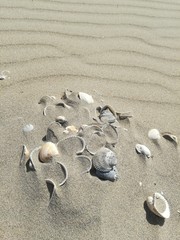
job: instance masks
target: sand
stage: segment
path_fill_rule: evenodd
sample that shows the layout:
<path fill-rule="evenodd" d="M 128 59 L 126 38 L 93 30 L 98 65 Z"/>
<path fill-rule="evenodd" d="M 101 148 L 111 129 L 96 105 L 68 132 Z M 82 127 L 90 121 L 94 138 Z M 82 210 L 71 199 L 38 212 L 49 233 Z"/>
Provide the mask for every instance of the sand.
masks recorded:
<path fill-rule="evenodd" d="M 9 70 L 9 78 L 0 81 L 0 153 L 1 171 L 0 178 L 1 186 L 0 209 L 0 239 L 14 240 L 19 239 L 27 240 L 34 239 L 94 239 L 102 240 L 111 239 L 156 239 L 171 240 L 179 239 L 180 233 L 180 216 L 178 212 L 180 208 L 180 148 L 162 137 L 157 145 L 149 139 L 147 135 L 150 128 L 157 128 L 161 132 L 173 132 L 180 140 L 180 132 L 179 127 L 180 115 L 180 4 L 178 0 L 171 1 L 119 0 L 78 1 L 18 0 L 14 1 L 0 0 L 0 71 Z M 49 204 L 49 193 L 45 180 L 46 176 L 40 171 L 34 172 L 28 172 L 19 163 L 23 143 L 27 145 L 30 151 L 36 147 L 43 144 L 42 138 L 46 135 L 47 128 L 53 117 L 53 110 L 49 111 L 47 116 L 43 116 L 42 105 L 37 104 L 42 96 L 50 95 L 60 99 L 66 88 L 76 92 L 81 91 L 92 95 L 95 100 L 93 107 L 109 104 L 118 112 L 132 111 L 134 117 L 120 122 L 119 133 L 119 140 L 114 150 L 118 158 L 118 169 L 120 176 L 117 182 L 103 181 L 89 173 L 80 176 L 68 162 L 72 158 L 64 156 L 61 160 L 66 163 L 71 174 L 67 182 L 62 187 L 57 189 L 58 196 Z M 171 212 L 170 219 L 164 220 L 156 217 L 149 212 L 145 203 L 146 198 L 150 193 L 162 191 L 169 203 Z M 149 159 L 144 159 L 135 152 L 135 146 L 138 142 L 149 147 L 154 157 Z M 33 124 L 34 130 L 25 136 L 22 132 L 22 128 L 29 123 Z M 48 177 L 58 181 L 58 173 L 52 177 L 49 173 Z"/>

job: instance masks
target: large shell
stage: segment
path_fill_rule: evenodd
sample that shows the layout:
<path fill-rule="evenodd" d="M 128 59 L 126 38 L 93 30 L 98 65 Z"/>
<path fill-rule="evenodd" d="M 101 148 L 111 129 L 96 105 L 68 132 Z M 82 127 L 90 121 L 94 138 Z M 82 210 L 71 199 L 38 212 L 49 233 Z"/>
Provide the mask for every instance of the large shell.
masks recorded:
<path fill-rule="evenodd" d="M 140 144 L 136 144 L 135 148 L 138 154 L 142 154 L 148 158 L 152 157 L 150 150 L 144 145 Z"/>
<path fill-rule="evenodd" d="M 45 163 L 51 161 L 54 156 L 59 155 L 59 152 L 56 146 L 57 145 L 51 142 L 46 142 L 41 148 L 39 152 L 39 159 L 40 161 Z"/>
<path fill-rule="evenodd" d="M 154 214 L 163 218 L 169 218 L 170 216 L 170 212 L 169 205 L 167 201 L 162 194 L 161 194 L 157 192 L 156 192 L 152 195 L 154 196 L 149 196 L 146 201 L 149 208 Z"/>
<path fill-rule="evenodd" d="M 91 95 L 88 94 L 83 92 L 79 92 L 78 95 L 79 98 L 85 102 L 89 104 L 94 103 L 94 101 Z"/>
<path fill-rule="evenodd" d="M 101 178 L 102 179 L 112 181 L 116 181 L 118 178 L 118 172 L 116 167 L 114 166 L 112 170 L 108 172 L 103 172 L 96 170 L 96 173 L 97 177 Z"/>
<path fill-rule="evenodd" d="M 99 149 L 93 157 L 92 160 L 93 165 L 95 169 L 101 172 L 108 172 L 112 170 L 113 168 L 117 163 L 117 159 L 115 153 L 109 149 L 104 147 L 103 147 Z"/>
<path fill-rule="evenodd" d="M 151 140 L 157 140 L 161 138 L 160 133 L 157 129 L 151 129 L 150 131 L 149 129 L 148 136 Z"/>

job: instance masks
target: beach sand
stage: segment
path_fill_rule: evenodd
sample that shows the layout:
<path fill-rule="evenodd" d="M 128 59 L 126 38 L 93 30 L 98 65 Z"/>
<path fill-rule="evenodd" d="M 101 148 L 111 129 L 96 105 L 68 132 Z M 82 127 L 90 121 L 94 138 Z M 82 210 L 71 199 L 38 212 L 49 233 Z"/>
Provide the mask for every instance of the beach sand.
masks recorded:
<path fill-rule="evenodd" d="M 179 122 L 180 123 L 180 5 L 178 0 L 170 1 L 120 0 L 116 1 L 102 0 L 95 1 L 85 0 L 54 1 L 42 0 L 0 0 L 0 71 L 9 70 L 9 78 L 0 81 L 0 153 L 1 171 L 0 178 L 1 186 L 0 209 L 0 239 L 16 240 L 45 239 L 91 239 L 95 240 L 120 239 L 132 239 L 175 240 L 180 238 L 180 170 L 180 147 L 162 138 L 156 144 L 148 138 L 148 130 L 155 127 L 161 132 L 171 132 L 180 138 Z M 26 144 L 30 151 L 43 144 L 42 138 L 46 135 L 47 127 L 53 119 L 54 110 L 49 110 L 47 116 L 43 116 L 43 107 L 38 103 L 42 96 L 49 95 L 60 99 L 66 88 L 76 92 L 84 92 L 92 95 L 95 100 L 93 108 L 106 104 L 110 105 L 118 112 L 133 112 L 133 118 L 120 121 L 118 130 L 119 140 L 114 150 L 117 155 L 118 161 L 117 167 L 120 176 L 117 182 L 103 181 L 89 173 L 78 175 L 76 169 L 70 166 L 71 156 L 65 155 L 61 160 L 68 165 L 70 176 L 67 182 L 57 189 L 58 196 L 49 205 L 49 192 L 45 181 L 46 177 L 53 179 L 59 176 L 44 175 L 41 170 L 34 172 L 27 172 L 24 166 L 19 166 L 22 145 Z M 155 192 L 163 192 L 170 205 L 171 215 L 169 219 L 164 220 L 155 216 L 149 212 L 145 203 L 146 197 Z M 152 151 L 153 158 L 145 159 L 135 152 L 135 146 L 138 142 L 145 145 Z M 34 127 L 33 131 L 24 135 L 22 130 L 25 125 L 31 123 Z M 84 116 L 83 123 L 89 123 L 89 118 Z"/>

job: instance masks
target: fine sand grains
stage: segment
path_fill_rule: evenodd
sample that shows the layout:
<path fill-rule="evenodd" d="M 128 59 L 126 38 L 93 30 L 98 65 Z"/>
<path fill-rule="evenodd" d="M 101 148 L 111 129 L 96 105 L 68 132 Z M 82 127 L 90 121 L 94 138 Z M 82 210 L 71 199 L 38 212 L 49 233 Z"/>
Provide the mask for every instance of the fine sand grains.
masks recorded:
<path fill-rule="evenodd" d="M 174 240 L 179 239 L 180 233 L 179 221 L 180 199 L 180 152 L 179 145 L 175 145 L 163 138 L 156 145 L 147 136 L 149 130 L 155 128 L 162 132 L 173 132 L 180 140 L 180 132 L 179 128 L 180 114 L 180 2 L 176 0 L 147 0 L 69 0 L 65 1 L 35 0 L 0 0 L 0 72 L 9 70 L 8 77 L 0 80 L 0 165 L 1 172 L 0 177 L 1 187 L 0 210 L 0 239 L 14 240 L 19 239 L 29 240 L 34 239 L 96 239 L 100 240 L 115 239 L 147 239 Z M 24 169 L 19 168 L 19 161 L 21 154 L 21 146 L 28 141 L 28 147 L 31 149 L 42 144 L 42 138 L 45 134 L 50 119 L 42 115 L 42 109 L 38 102 L 41 97 L 45 95 L 61 96 L 63 91 L 68 88 L 74 91 L 87 92 L 104 105 L 109 104 L 120 112 L 133 111 L 133 118 L 128 121 L 122 121 L 120 132 L 119 144 L 116 148 L 119 159 L 118 167 L 122 177 L 116 182 L 101 181 L 96 178 L 78 178 L 65 189 L 57 205 L 51 208 L 48 205 L 49 193 L 42 176 L 38 178 L 35 173 L 27 175 Z M 171 212 L 171 217 L 163 222 L 148 216 L 146 207 L 144 203 L 147 197 L 153 193 L 162 191 L 168 200 Z M 146 160 L 137 155 L 134 148 L 137 143 L 147 145 L 151 150 L 154 157 Z M 35 127 L 28 136 L 22 133 L 22 128 L 30 123 Z M 76 177 L 72 174 L 71 178 Z"/>

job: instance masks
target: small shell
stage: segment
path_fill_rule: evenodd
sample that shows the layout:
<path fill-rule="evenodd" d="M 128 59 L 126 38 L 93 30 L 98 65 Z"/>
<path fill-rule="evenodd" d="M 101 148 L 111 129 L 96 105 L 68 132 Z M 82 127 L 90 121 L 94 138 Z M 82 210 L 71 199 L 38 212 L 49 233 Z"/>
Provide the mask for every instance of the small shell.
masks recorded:
<path fill-rule="evenodd" d="M 148 158 L 152 157 L 150 150 L 144 145 L 138 144 L 136 144 L 135 148 L 138 154 L 142 154 Z"/>
<path fill-rule="evenodd" d="M 94 103 L 94 101 L 91 95 L 88 94 L 83 92 L 79 92 L 78 95 L 79 98 L 89 104 Z"/>
<path fill-rule="evenodd" d="M 25 132 L 29 132 L 33 130 L 34 128 L 35 127 L 31 124 L 27 124 L 27 125 L 23 127 L 23 131 Z"/>
<path fill-rule="evenodd" d="M 156 192 L 152 195 L 154 196 L 149 196 L 146 201 L 149 208 L 154 214 L 163 218 L 169 218 L 170 216 L 170 212 L 169 205 L 167 201 L 162 194 Z"/>
<path fill-rule="evenodd" d="M 164 132 L 163 134 L 162 132 L 162 136 L 167 140 L 168 140 L 177 144 L 178 142 L 178 138 L 174 135 L 173 134 L 168 132 Z"/>
<path fill-rule="evenodd" d="M 97 110 L 98 112 L 99 110 L 100 116 L 99 114 L 99 119 L 104 122 L 113 123 L 116 121 L 116 117 L 117 117 L 115 112 L 111 106 L 105 105 L 105 106 L 101 108 L 102 107 L 98 107 Z"/>
<path fill-rule="evenodd" d="M 112 170 L 113 168 L 117 163 L 117 159 L 115 153 L 109 149 L 104 147 L 103 147 L 99 149 L 93 157 L 92 160 L 93 165 L 95 169 L 101 172 L 108 172 Z"/>
<path fill-rule="evenodd" d="M 112 181 L 116 181 L 118 178 L 118 172 L 116 167 L 114 165 L 113 169 L 108 172 L 103 172 L 96 170 L 96 173 L 97 177 L 101 178 L 102 179 Z"/>
<path fill-rule="evenodd" d="M 20 164 L 21 164 L 29 159 L 30 155 L 30 153 L 26 146 L 27 145 L 23 145 L 22 154 L 21 155 Z"/>
<path fill-rule="evenodd" d="M 161 138 L 160 133 L 157 129 L 151 129 L 150 131 L 149 129 L 148 136 L 151 140 L 157 140 Z"/>
<path fill-rule="evenodd" d="M 45 163 L 51 161 L 54 156 L 59 155 L 58 149 L 57 148 L 55 144 L 51 142 L 46 142 L 41 148 L 39 152 L 39 159 L 40 161 Z"/>

